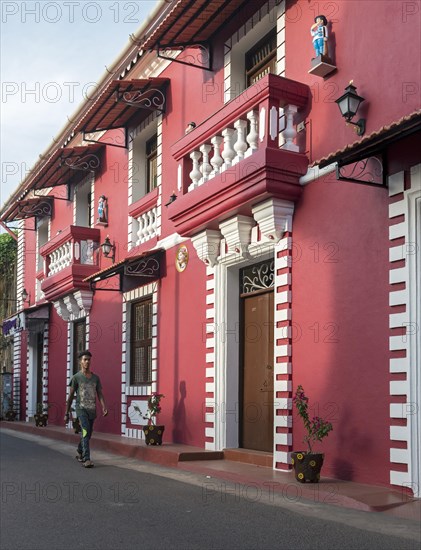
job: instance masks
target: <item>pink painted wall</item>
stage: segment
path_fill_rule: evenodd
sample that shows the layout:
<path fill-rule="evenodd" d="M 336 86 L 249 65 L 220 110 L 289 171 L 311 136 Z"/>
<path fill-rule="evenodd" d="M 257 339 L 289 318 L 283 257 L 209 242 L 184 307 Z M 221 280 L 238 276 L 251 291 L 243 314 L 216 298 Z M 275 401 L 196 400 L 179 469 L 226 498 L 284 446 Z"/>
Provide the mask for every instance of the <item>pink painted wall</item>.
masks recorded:
<path fill-rule="evenodd" d="M 366 135 L 418 109 L 420 103 L 421 51 L 419 47 L 419 7 L 413 2 L 403 2 L 395 0 L 380 0 L 373 2 L 356 2 L 352 0 L 323 3 L 301 1 L 290 2 L 286 14 L 286 76 L 309 85 L 313 94 L 310 117 L 312 123 L 313 143 L 313 161 L 359 139 L 351 127 L 346 126 L 335 100 L 342 95 L 351 78 L 359 93 L 366 101 L 362 103 L 354 121 L 362 117 L 367 119 Z M 326 79 L 308 74 L 314 52 L 309 29 L 318 10 L 330 21 L 329 31 L 330 35 L 329 44 L 338 70 Z"/>
<path fill-rule="evenodd" d="M 302 384 L 313 406 L 318 404 L 312 415 L 326 417 L 334 424 L 334 430 L 319 448 L 326 452 L 325 475 L 374 483 L 388 483 L 387 465 L 389 445 L 388 370 L 388 227 L 383 221 L 387 219 L 388 191 L 337 181 L 331 174 L 306 187 L 301 201 L 296 208 L 293 227 L 294 259 L 292 270 L 293 328 L 292 358 L 293 362 L 293 388 Z M 303 435 L 301 421 L 296 419 L 293 428 L 293 448 L 298 449 Z"/>

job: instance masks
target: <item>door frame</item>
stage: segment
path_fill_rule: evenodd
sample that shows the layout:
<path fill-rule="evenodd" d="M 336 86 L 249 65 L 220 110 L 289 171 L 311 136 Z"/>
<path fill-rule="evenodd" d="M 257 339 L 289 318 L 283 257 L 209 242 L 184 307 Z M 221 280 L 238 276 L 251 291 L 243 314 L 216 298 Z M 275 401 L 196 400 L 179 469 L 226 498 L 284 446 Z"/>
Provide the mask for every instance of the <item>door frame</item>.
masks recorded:
<path fill-rule="evenodd" d="M 240 364 L 239 356 L 240 336 L 240 282 L 239 273 L 240 269 L 258 262 L 275 258 L 275 248 L 273 243 L 260 243 L 255 246 L 249 246 L 249 258 L 245 259 L 238 254 L 231 254 L 220 258 L 215 268 L 215 345 L 214 349 L 215 357 L 215 432 L 214 441 L 216 450 L 221 450 L 227 448 L 239 448 L 239 430 L 240 408 L 239 394 Z M 274 362 L 276 356 L 274 351 Z"/>

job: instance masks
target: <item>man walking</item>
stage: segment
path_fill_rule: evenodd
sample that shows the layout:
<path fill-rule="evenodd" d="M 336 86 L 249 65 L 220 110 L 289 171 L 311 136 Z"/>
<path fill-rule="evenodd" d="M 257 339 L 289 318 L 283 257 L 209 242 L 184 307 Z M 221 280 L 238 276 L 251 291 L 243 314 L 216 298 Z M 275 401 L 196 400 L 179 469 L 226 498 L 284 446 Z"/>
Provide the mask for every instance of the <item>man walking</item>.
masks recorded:
<path fill-rule="evenodd" d="M 66 413 L 64 418 L 65 424 L 69 421 L 72 402 L 76 392 L 76 414 L 79 420 L 81 427 L 81 439 L 78 446 L 76 458 L 82 463 L 84 467 L 89 468 L 94 466 L 90 459 L 90 451 L 89 442 L 92 434 L 94 422 L 96 415 L 96 396 L 98 396 L 104 416 L 108 414 L 99 377 L 90 371 L 90 365 L 92 354 L 88 349 L 79 353 L 80 367 L 80 371 L 73 376 L 69 384 L 70 391 L 66 406 Z"/>

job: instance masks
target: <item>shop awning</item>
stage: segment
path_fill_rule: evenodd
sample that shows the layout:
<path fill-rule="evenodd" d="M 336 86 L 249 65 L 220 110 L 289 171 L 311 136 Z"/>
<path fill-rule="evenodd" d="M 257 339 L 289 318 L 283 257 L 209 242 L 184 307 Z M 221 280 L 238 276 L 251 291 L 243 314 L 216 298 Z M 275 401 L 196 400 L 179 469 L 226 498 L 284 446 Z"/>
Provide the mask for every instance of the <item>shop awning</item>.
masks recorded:
<path fill-rule="evenodd" d="M 152 78 L 148 79 L 122 80 L 112 80 L 105 89 L 93 102 L 92 106 L 78 124 L 75 130 L 90 133 L 120 128 L 127 126 L 133 117 L 137 124 L 149 116 L 151 112 L 156 111 L 165 112 L 165 90 L 170 80 L 165 78 Z"/>
<path fill-rule="evenodd" d="M 1 220 L 6 223 L 16 220 L 21 220 L 33 217 L 42 217 L 47 216 L 51 217 L 52 213 L 53 201 L 53 197 L 38 197 L 36 198 L 20 200 L 12 204 L 2 217 Z"/>
<path fill-rule="evenodd" d="M 212 36 L 223 26 L 227 25 L 232 19 L 236 17 L 250 0 L 197 0 L 193 2 L 189 0 L 178 0 L 161 23 L 147 36 L 140 43 L 142 49 L 171 48 L 176 48 L 177 46 L 197 44 L 209 41 Z"/>
<path fill-rule="evenodd" d="M 165 254 L 165 249 L 154 249 L 125 259 L 91 275 L 84 280 L 84 282 L 89 282 L 92 290 L 114 291 L 127 292 L 145 284 L 152 282 L 164 276 Z M 107 281 L 114 277 L 118 277 L 116 285 L 111 284 L 107 284 Z"/>
<path fill-rule="evenodd" d="M 34 177 L 29 185 L 29 189 L 40 189 L 53 187 L 66 184 L 72 179 L 77 182 L 84 178 L 87 173 L 95 171 L 100 165 L 101 161 L 101 157 L 100 153 L 105 144 L 92 144 L 80 146 L 70 147 L 57 150 L 53 154 Z"/>

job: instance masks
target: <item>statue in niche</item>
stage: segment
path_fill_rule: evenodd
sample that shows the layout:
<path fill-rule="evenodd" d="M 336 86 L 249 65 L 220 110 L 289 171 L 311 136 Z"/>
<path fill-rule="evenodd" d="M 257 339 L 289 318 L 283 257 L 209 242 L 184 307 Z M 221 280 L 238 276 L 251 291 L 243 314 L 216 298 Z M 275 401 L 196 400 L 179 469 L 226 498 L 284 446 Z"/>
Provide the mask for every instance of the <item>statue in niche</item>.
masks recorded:
<path fill-rule="evenodd" d="M 108 208 L 107 199 L 104 194 L 99 197 L 98 204 L 98 218 L 97 222 L 103 224 L 108 224 Z"/>

